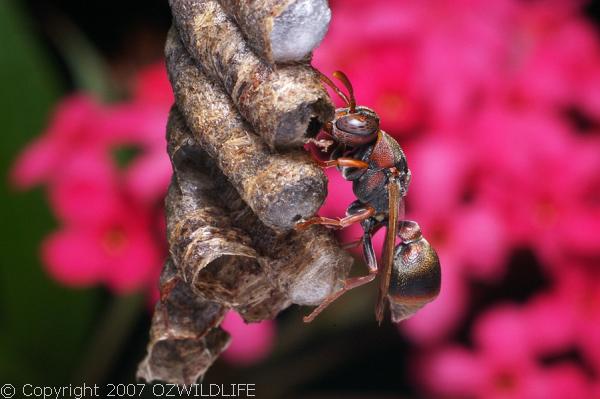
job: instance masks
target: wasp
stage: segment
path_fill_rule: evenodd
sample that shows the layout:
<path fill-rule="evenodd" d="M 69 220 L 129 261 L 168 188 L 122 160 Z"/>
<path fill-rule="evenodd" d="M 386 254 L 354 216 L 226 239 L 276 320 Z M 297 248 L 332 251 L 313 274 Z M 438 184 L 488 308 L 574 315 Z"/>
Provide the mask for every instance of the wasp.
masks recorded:
<path fill-rule="evenodd" d="M 353 182 L 353 191 L 357 200 L 350 204 L 343 218 L 335 219 L 318 216 L 299 221 L 295 228 L 303 230 L 312 225 L 323 225 L 334 229 L 346 227 L 359 222 L 363 230 L 362 238 L 352 245 L 362 245 L 365 262 L 368 268 L 368 275 L 345 279 L 341 289 L 331 294 L 303 320 L 309 323 L 330 304 L 346 292 L 379 278 L 379 291 L 375 311 L 376 320 L 381 325 L 388 303 L 393 323 L 410 317 L 439 294 L 441 281 L 441 272 L 439 259 L 435 251 L 422 234 L 419 225 L 413 221 L 404 220 L 404 201 L 411 178 L 405 154 L 396 140 L 379 128 L 379 116 L 370 108 L 356 105 L 353 88 L 347 76 L 339 70 L 332 74 L 346 87 L 347 95 L 325 75 L 317 71 L 322 81 L 333 89 L 345 103 L 346 107 L 336 109 L 334 120 L 324 124 L 322 132 L 332 140 L 314 140 L 315 144 L 326 147 L 334 144 L 328 161 L 316 160 L 322 168 L 337 167 L 345 179 Z M 386 234 L 381 263 L 378 263 L 372 242 L 373 235 L 385 225 Z"/>

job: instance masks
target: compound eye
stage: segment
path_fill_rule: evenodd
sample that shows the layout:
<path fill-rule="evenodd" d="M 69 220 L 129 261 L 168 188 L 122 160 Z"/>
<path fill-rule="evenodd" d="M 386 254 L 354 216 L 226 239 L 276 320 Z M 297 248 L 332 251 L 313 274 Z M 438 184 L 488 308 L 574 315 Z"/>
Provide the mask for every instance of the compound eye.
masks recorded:
<path fill-rule="evenodd" d="M 378 120 L 372 116 L 361 114 L 355 113 L 357 114 L 349 114 L 344 116 L 340 118 L 336 121 L 336 127 L 341 130 L 347 133 L 362 136 L 369 136 L 378 131 Z"/>

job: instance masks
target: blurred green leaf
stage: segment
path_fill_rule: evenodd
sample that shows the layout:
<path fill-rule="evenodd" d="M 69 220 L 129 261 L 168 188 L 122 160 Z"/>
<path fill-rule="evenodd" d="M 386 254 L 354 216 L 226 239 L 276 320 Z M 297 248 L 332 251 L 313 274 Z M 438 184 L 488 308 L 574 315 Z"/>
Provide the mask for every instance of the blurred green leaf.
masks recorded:
<path fill-rule="evenodd" d="M 62 57 L 66 62 L 75 84 L 78 89 L 86 92 L 95 94 L 99 99 L 106 100 L 112 100 L 116 95 L 116 89 L 108 71 L 108 67 L 101 56 L 80 30 L 72 23 L 68 19 L 61 17 L 55 17 L 50 29 L 50 34 L 56 47 L 60 52 Z"/>
<path fill-rule="evenodd" d="M 11 0 L 0 1 L 0 75 L 3 79 L 0 94 L 0 119 L 2 131 L 0 135 L 0 170 L 3 182 L 0 186 L 1 208 L 0 251 L 1 255 L 0 274 L 0 374 L 5 382 L 55 383 L 67 380 L 82 351 L 86 337 L 90 332 L 97 307 L 98 298 L 95 292 L 70 290 L 59 286 L 48 278 L 39 262 L 38 251 L 40 241 L 55 227 L 41 191 L 17 194 L 5 184 L 9 168 L 17 154 L 34 137 L 42 131 L 50 110 L 60 94 L 60 84 L 19 7 L 19 3 Z"/>
<path fill-rule="evenodd" d="M 112 153 L 113 158 L 119 167 L 121 169 L 125 169 L 135 159 L 140 155 L 142 151 L 139 147 L 131 146 L 121 146 L 114 149 Z"/>
<path fill-rule="evenodd" d="M 109 370 L 114 364 L 126 341 L 139 318 L 146 298 L 143 294 L 133 294 L 126 296 L 116 296 L 102 317 L 87 349 L 81 365 L 74 375 L 73 383 L 90 382 L 101 382 L 107 375 Z"/>

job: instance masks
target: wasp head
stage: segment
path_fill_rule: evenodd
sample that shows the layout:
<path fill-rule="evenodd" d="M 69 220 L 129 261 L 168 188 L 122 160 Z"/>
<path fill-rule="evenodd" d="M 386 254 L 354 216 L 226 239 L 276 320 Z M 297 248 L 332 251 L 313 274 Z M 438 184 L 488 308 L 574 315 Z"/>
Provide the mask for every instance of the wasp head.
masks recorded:
<path fill-rule="evenodd" d="M 337 142 L 353 147 L 370 143 L 376 140 L 379 129 L 379 118 L 375 112 L 369 108 L 362 106 L 357 107 L 352 86 L 346 75 L 342 71 L 337 71 L 332 74 L 341 81 L 348 91 L 349 95 L 344 94 L 326 75 L 321 74 L 321 80 L 332 88 L 346 103 L 348 107 L 336 109 L 335 118 L 331 125 L 330 133 Z"/>

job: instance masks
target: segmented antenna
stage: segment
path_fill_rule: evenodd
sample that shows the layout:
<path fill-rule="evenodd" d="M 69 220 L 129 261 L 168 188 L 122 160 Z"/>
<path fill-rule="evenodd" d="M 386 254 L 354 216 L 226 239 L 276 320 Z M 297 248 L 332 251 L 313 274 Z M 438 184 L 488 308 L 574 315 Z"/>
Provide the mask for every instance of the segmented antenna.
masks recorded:
<path fill-rule="evenodd" d="M 350 113 L 355 113 L 356 103 L 353 88 L 347 76 L 341 71 L 335 71 L 332 75 L 342 82 L 348 91 L 350 95 L 350 100 L 348 104 L 350 108 Z"/>
<path fill-rule="evenodd" d="M 317 70 L 321 80 L 332 88 L 340 98 L 342 98 L 349 107 L 352 107 L 350 99 L 333 83 L 334 82 L 321 72 Z M 334 75 L 335 77 L 335 72 Z"/>

